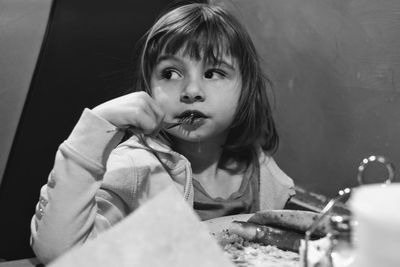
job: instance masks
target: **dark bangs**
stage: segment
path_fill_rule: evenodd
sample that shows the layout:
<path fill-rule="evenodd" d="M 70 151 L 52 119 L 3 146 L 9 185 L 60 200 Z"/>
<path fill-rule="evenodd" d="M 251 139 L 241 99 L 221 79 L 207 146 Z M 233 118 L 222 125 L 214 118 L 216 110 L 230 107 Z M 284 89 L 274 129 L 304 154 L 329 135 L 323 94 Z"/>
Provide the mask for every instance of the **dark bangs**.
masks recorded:
<path fill-rule="evenodd" d="M 181 7 L 173 11 L 166 17 L 162 17 L 149 33 L 148 38 L 143 51 L 141 62 L 142 72 L 142 77 L 146 82 L 147 91 L 151 73 L 158 61 L 160 56 L 165 55 L 173 55 L 180 53 L 193 59 L 198 60 L 203 60 L 207 63 L 217 65 L 221 60 L 224 55 L 233 57 L 237 62 L 239 66 L 242 66 L 240 60 L 243 56 L 243 49 L 239 35 L 235 28 L 235 25 L 231 24 L 229 16 L 223 10 L 218 7 L 200 4 Z"/>

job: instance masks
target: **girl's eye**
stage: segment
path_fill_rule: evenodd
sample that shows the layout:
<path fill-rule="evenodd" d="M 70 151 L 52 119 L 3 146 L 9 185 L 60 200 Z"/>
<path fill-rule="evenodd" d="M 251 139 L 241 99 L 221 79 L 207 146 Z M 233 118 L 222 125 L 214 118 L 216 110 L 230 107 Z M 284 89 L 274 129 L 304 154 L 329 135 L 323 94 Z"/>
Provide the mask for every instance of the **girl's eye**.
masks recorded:
<path fill-rule="evenodd" d="M 222 70 L 218 69 L 210 69 L 205 72 L 204 77 L 207 79 L 220 79 L 226 77 L 226 73 Z"/>
<path fill-rule="evenodd" d="M 162 71 L 162 78 L 165 79 L 169 80 L 174 79 L 178 79 L 182 76 L 181 75 L 176 69 L 166 69 Z"/>

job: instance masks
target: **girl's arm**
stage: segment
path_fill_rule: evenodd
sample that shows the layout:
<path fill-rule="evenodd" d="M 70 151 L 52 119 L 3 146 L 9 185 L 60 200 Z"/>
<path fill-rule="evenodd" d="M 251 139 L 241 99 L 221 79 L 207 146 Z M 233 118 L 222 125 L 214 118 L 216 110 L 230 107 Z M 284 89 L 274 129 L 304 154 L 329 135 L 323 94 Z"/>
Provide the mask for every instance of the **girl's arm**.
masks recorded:
<path fill-rule="evenodd" d="M 76 244 L 82 243 L 89 238 L 94 237 L 100 232 L 106 229 L 117 220 L 124 216 L 123 211 L 119 209 L 122 205 L 116 197 L 114 203 L 102 203 L 100 198 L 97 204 L 95 196 L 100 186 L 105 170 L 106 162 L 112 149 L 120 142 L 123 133 L 115 131 L 109 131 L 116 127 L 89 110 L 85 109 L 80 119 L 68 139 L 61 144 L 57 152 L 54 167 L 49 176 L 47 184 L 42 187 L 38 204 L 31 225 L 31 245 L 36 255 L 41 262 L 46 263 L 52 260 Z M 98 206 L 106 206 L 108 211 L 107 215 L 98 212 Z"/>
<path fill-rule="evenodd" d="M 94 237 L 100 232 L 106 229 L 125 216 L 124 206 L 120 197 L 111 192 L 99 190 L 102 181 L 106 170 L 106 163 L 111 152 L 121 140 L 123 133 L 119 131 L 113 131 L 117 127 L 123 127 L 131 125 L 141 128 L 145 134 L 151 134 L 157 132 L 164 117 L 164 113 L 153 99 L 146 92 L 135 92 L 108 101 L 90 110 L 86 109 L 68 139 L 61 144 L 57 152 L 54 167 L 49 176 L 47 185 L 43 186 L 36 212 L 31 224 L 31 245 L 36 255 L 42 263 L 47 263 L 76 244 L 82 243 L 89 238 Z M 127 177 L 129 170 L 129 158 L 121 158 L 112 162 L 119 163 L 113 165 L 119 177 Z"/>

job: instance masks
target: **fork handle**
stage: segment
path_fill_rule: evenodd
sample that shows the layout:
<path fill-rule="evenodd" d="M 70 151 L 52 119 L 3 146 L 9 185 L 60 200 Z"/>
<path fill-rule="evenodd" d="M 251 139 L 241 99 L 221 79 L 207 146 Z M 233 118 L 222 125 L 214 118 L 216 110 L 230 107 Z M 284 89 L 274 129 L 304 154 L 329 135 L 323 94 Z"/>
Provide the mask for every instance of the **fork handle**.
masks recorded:
<path fill-rule="evenodd" d="M 107 132 L 122 131 L 126 131 L 133 134 L 142 134 L 143 132 L 144 131 L 140 128 L 136 126 L 134 126 L 130 125 L 132 126 L 122 127 L 116 127 L 115 129 L 107 131 Z M 174 127 L 178 126 L 182 124 L 182 122 L 167 122 L 163 121 L 162 124 L 162 129 L 170 129 Z"/>

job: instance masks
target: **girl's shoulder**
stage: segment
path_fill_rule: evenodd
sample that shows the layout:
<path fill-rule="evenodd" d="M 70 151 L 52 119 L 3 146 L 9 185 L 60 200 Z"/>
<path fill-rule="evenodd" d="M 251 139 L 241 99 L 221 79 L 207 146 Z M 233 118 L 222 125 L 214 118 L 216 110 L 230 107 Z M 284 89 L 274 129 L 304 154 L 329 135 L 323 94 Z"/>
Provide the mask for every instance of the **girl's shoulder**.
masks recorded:
<path fill-rule="evenodd" d="M 116 159 L 119 161 L 124 161 L 127 167 L 132 166 L 130 167 L 141 168 L 148 167 L 152 165 L 158 165 L 159 163 L 158 159 L 153 155 L 163 149 L 159 146 L 148 138 L 146 142 L 151 142 L 151 146 L 142 143 L 137 136 L 132 136 L 117 146 L 112 152 L 110 156 L 108 165 L 113 163 Z"/>
<path fill-rule="evenodd" d="M 110 156 L 107 169 L 109 169 L 112 164 L 123 161 L 127 168 L 141 169 L 144 172 L 150 172 L 158 168 L 163 167 L 163 164 L 174 170 L 177 165 L 181 165 L 183 156 L 173 151 L 166 145 L 154 138 L 146 136 L 144 140 L 136 136 L 133 136 L 128 139 L 117 146 L 112 152 Z"/>
<path fill-rule="evenodd" d="M 261 179 L 265 178 L 272 179 L 278 182 L 283 185 L 291 187 L 291 186 L 295 186 L 293 181 L 278 165 L 274 159 L 271 155 L 263 151 L 262 150 L 259 154 L 259 158 L 260 174 Z"/>
<path fill-rule="evenodd" d="M 285 205 L 288 200 L 295 195 L 294 181 L 280 168 L 271 155 L 264 153 L 260 153 L 259 159 L 260 161 L 259 167 L 260 166 L 260 210 L 271 209 L 282 209 Z"/>
<path fill-rule="evenodd" d="M 104 175 L 101 187 L 115 193 L 128 204 L 134 198 L 134 194 L 139 187 L 153 179 L 152 177 L 158 177 L 167 175 L 159 160 L 153 153 L 151 149 L 140 143 L 137 137 L 132 137 L 117 146 L 111 153 L 107 162 L 106 172 Z"/>

